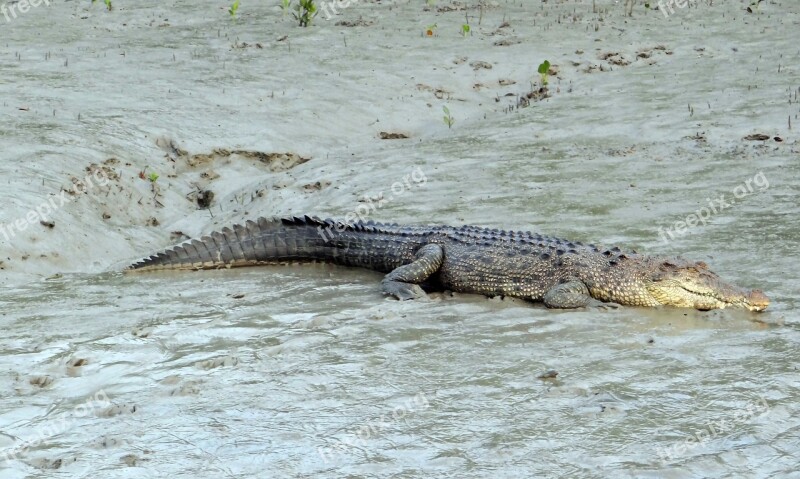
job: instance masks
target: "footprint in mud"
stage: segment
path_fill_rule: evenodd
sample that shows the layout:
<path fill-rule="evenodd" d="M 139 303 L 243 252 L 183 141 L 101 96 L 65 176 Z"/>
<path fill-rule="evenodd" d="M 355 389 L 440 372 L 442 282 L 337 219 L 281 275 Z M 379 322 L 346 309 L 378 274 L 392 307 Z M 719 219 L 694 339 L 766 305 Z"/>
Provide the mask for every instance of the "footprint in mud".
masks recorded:
<path fill-rule="evenodd" d="M 47 375 L 41 375 L 37 376 L 29 378 L 29 384 L 40 388 L 44 388 L 52 384 L 56 380 L 52 377 Z"/>
<path fill-rule="evenodd" d="M 142 458 L 134 454 L 127 454 L 119 458 L 121 459 L 119 461 L 129 467 L 138 467 L 140 462 L 148 461 L 148 458 Z"/>
<path fill-rule="evenodd" d="M 95 443 L 97 448 L 103 448 L 103 449 L 120 447 L 126 445 L 130 443 L 130 441 L 121 437 L 101 436 Z"/>
<path fill-rule="evenodd" d="M 508 38 L 496 41 L 493 45 L 496 46 L 509 46 L 522 43 L 522 40 L 518 39 L 519 38 L 511 37 L 513 38 Z"/>
<path fill-rule="evenodd" d="M 141 339 L 147 338 L 151 335 L 155 328 L 151 327 L 144 327 L 142 328 L 138 328 L 133 330 L 132 333 L 134 337 L 139 338 L 143 338 Z"/>
<path fill-rule="evenodd" d="M 138 412 L 138 408 L 135 404 L 121 403 L 123 404 L 114 405 L 110 406 L 99 411 L 97 415 L 99 417 L 104 417 L 109 418 L 121 415 L 128 414 L 132 414 Z"/>
<path fill-rule="evenodd" d="M 475 71 L 482 69 L 491 69 L 493 68 L 492 64 L 485 61 L 474 61 L 469 64 L 473 69 Z"/>
<path fill-rule="evenodd" d="M 57 470 L 71 462 L 78 462 L 76 457 L 71 458 L 63 458 L 51 459 L 43 458 L 31 460 L 29 464 L 34 467 L 41 470 Z"/>
<path fill-rule="evenodd" d="M 81 368 L 89 363 L 88 359 L 82 358 L 72 358 L 66 362 L 66 375 L 72 377 L 79 376 L 81 372 Z"/>
<path fill-rule="evenodd" d="M 169 396 L 192 396 L 200 394 L 199 382 L 188 382 L 188 383 L 181 385 L 177 388 L 170 391 Z"/>
<path fill-rule="evenodd" d="M 328 315 L 319 315 L 307 320 L 302 321 L 297 324 L 301 328 L 313 330 L 326 330 L 331 329 L 337 325 L 338 321 Z"/>
<path fill-rule="evenodd" d="M 303 185 L 303 189 L 308 192 L 315 191 L 319 191 L 331 185 L 331 181 L 324 180 L 320 181 Z"/>
<path fill-rule="evenodd" d="M 629 60 L 619 52 L 605 52 L 598 55 L 598 59 L 606 61 L 613 65 L 622 66 L 627 66 L 632 62 Z"/>
<path fill-rule="evenodd" d="M 177 375 L 172 375 L 165 378 L 160 382 L 165 385 L 178 385 L 178 387 L 170 390 L 168 394 L 170 396 L 187 396 L 198 395 L 200 392 L 200 385 L 203 384 L 199 381 L 187 381 L 181 385 L 182 378 Z"/>
<path fill-rule="evenodd" d="M 433 92 L 434 96 L 438 99 L 442 99 L 447 98 L 449 99 L 452 94 L 453 93 L 443 88 L 435 88 L 425 84 L 419 83 L 415 85 L 418 90 L 423 91 L 428 91 Z"/>
<path fill-rule="evenodd" d="M 238 358 L 231 356 L 225 356 L 195 363 L 195 367 L 202 369 L 208 370 L 213 369 L 224 366 L 229 367 L 237 365 L 239 362 Z"/>

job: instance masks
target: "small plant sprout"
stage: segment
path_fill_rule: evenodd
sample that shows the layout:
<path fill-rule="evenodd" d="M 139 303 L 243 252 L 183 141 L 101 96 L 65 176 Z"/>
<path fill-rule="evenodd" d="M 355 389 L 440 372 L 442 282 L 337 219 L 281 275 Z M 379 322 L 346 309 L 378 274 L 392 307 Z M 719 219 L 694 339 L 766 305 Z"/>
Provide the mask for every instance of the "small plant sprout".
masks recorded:
<path fill-rule="evenodd" d="M 111 11 L 112 9 L 112 4 L 111 0 L 104 0 L 104 2 L 108 11 Z M 96 3 L 96 0 L 92 0 L 92 4 Z"/>
<path fill-rule="evenodd" d="M 229 9 L 228 12 L 233 19 L 236 19 L 236 15 L 240 5 L 240 0 L 235 0 L 234 2 Z"/>
<path fill-rule="evenodd" d="M 283 12 L 284 17 L 289 10 L 292 0 L 281 0 L 281 4 L 280 6 Z"/>
<path fill-rule="evenodd" d="M 541 83 L 543 87 L 546 87 L 548 83 L 548 79 L 547 78 L 550 67 L 550 61 L 546 60 L 540 64 L 537 70 L 540 75 Z"/>
<path fill-rule="evenodd" d="M 462 33 L 465 38 L 470 34 L 471 28 L 469 24 L 463 24 L 462 27 Z"/>
<path fill-rule="evenodd" d="M 156 173 L 155 172 L 151 172 L 149 176 L 147 178 L 151 183 L 155 183 L 159 177 L 160 176 Z"/>
<path fill-rule="evenodd" d="M 295 7 L 295 12 L 293 12 L 293 16 L 299 21 L 299 26 L 304 27 L 308 27 L 318 12 L 314 0 L 298 0 L 298 3 Z"/>
<path fill-rule="evenodd" d="M 452 116 L 447 106 L 443 106 L 444 118 L 443 116 L 444 123 L 449 127 L 450 129 L 455 122 L 455 120 Z"/>
<path fill-rule="evenodd" d="M 438 26 L 435 22 L 434 24 L 428 25 L 425 32 L 426 36 L 432 37 L 438 27 Z"/>

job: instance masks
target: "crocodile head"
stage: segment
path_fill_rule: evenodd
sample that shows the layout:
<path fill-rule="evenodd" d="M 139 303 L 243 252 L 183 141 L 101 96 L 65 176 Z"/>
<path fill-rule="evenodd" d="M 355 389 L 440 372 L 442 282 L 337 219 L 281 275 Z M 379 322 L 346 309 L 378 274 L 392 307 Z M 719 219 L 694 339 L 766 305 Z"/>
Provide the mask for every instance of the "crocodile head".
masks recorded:
<path fill-rule="evenodd" d="M 689 307 L 701 310 L 720 309 L 728 307 L 744 308 L 753 311 L 763 311 L 769 306 L 769 300 L 761 290 L 748 290 L 726 283 L 716 274 L 708 269 L 707 265 L 702 262 L 694 262 L 678 259 L 653 258 L 649 270 L 649 277 L 646 281 L 646 288 L 648 292 L 659 304 L 680 307 Z"/>

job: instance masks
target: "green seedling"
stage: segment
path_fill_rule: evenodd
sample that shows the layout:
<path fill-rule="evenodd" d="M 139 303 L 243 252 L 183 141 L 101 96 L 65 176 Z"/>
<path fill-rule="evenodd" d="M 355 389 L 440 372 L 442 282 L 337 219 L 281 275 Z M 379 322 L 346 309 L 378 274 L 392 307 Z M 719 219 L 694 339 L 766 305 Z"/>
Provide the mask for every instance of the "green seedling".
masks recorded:
<path fill-rule="evenodd" d="M 147 179 L 152 183 L 155 183 L 159 177 L 159 176 L 157 173 L 153 172 L 151 172 L 148 177 Z"/>
<path fill-rule="evenodd" d="M 313 19 L 317 14 L 317 8 L 313 0 L 299 0 L 299 4 L 295 6 L 295 12 L 293 12 L 293 16 L 299 21 L 299 26 L 304 27 L 308 27 Z"/>
<path fill-rule="evenodd" d="M 111 11 L 112 9 L 112 4 L 111 0 L 104 0 L 104 2 L 108 11 Z M 92 4 L 96 3 L 96 0 L 92 0 Z"/>
<path fill-rule="evenodd" d="M 240 5 L 240 0 L 235 0 L 234 2 L 229 9 L 228 12 L 233 19 L 236 19 L 236 15 Z"/>
<path fill-rule="evenodd" d="M 281 0 L 281 4 L 280 6 L 282 10 L 284 17 L 289 10 L 292 0 Z"/>
<path fill-rule="evenodd" d="M 537 70 L 540 75 L 541 83 L 543 87 L 546 87 L 548 83 L 548 79 L 547 78 L 550 67 L 550 61 L 546 60 L 540 64 Z"/>
<path fill-rule="evenodd" d="M 455 122 L 455 120 L 452 116 L 447 106 L 443 106 L 444 117 L 443 118 L 444 122 L 448 127 L 450 129 Z"/>
<path fill-rule="evenodd" d="M 471 30 L 471 28 L 469 24 L 463 24 L 462 27 L 462 33 L 464 37 L 467 37 Z"/>

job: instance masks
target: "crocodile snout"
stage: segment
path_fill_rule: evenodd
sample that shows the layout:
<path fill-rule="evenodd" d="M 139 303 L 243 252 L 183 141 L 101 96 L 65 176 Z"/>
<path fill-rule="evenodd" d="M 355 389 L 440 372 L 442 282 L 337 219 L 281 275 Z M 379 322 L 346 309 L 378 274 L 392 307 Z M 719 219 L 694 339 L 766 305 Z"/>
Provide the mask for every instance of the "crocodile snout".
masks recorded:
<path fill-rule="evenodd" d="M 770 302 L 769 298 L 760 290 L 752 290 L 747 296 L 748 309 L 752 311 L 763 311 L 769 306 Z"/>

